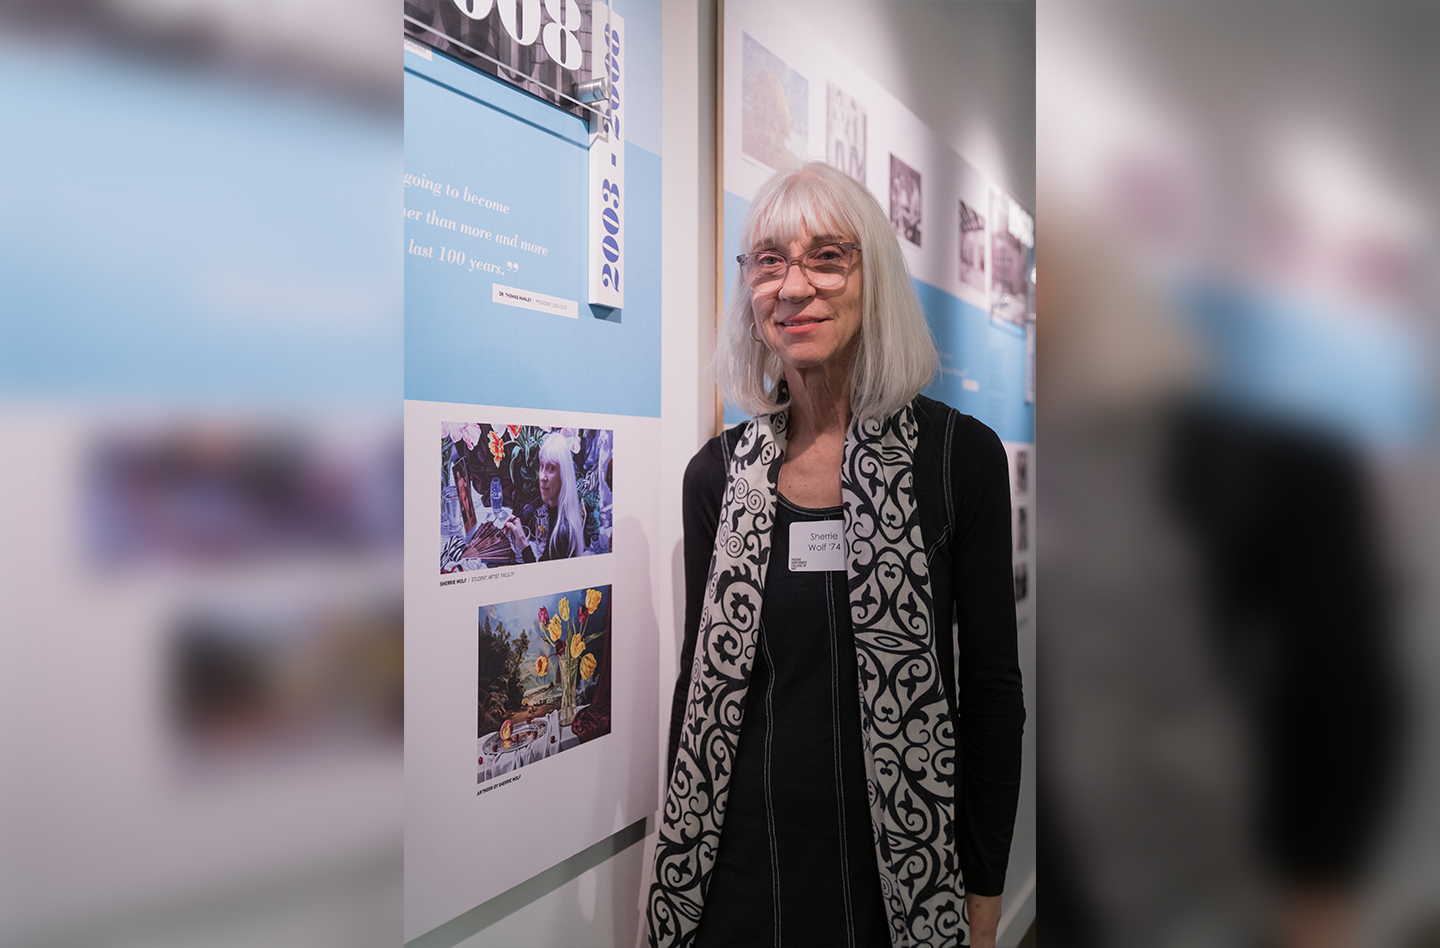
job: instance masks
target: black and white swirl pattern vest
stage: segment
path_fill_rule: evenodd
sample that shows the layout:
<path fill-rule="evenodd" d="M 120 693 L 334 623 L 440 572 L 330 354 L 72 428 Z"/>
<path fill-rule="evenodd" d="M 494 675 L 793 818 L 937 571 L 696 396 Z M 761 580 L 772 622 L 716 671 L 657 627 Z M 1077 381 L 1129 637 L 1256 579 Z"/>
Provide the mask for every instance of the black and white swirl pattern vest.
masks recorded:
<path fill-rule="evenodd" d="M 841 477 L 846 543 L 846 568 L 859 676 L 861 723 L 872 829 L 893 948 L 943 948 L 964 943 L 963 893 L 955 842 L 956 736 L 942 688 L 936 648 L 929 573 L 912 484 L 917 428 L 911 405 L 884 420 L 855 421 L 847 433 Z M 648 907 L 649 941 L 654 948 L 693 945 L 718 850 L 759 625 L 788 415 L 780 413 L 749 421 L 730 460 L 678 752 L 661 814 Z"/>

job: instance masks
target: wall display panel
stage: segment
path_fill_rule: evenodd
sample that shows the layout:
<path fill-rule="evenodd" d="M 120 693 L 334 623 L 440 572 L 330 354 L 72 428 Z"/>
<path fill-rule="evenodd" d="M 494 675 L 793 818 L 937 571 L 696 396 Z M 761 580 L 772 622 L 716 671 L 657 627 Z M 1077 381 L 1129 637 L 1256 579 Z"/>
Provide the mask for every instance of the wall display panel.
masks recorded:
<path fill-rule="evenodd" d="M 891 95 L 784 6 L 745 0 L 726 0 L 723 19 L 721 148 L 723 164 L 723 234 L 720 269 L 727 305 L 734 291 L 739 230 L 753 193 L 773 173 L 811 159 L 822 159 L 867 185 L 890 215 L 943 360 L 941 372 L 927 393 L 979 418 L 1010 442 L 1033 441 L 1033 398 L 1026 401 L 1026 326 L 1033 318 L 1033 220 L 1019 203 L 992 184 Z M 731 425 L 744 417 L 728 406 L 723 419 Z M 994 278 L 996 258 L 1003 268 L 1002 282 Z"/>
<path fill-rule="evenodd" d="M 654 775 L 658 766 L 657 639 L 660 624 L 650 583 L 652 551 L 649 538 L 658 532 L 658 423 L 653 419 L 408 400 L 405 414 L 406 546 L 406 940 L 416 937 L 655 811 L 658 801 Z M 545 439 L 582 441 L 577 467 L 586 465 L 587 444 L 608 443 L 607 476 L 612 496 L 607 514 L 585 513 L 580 532 L 593 540 L 574 555 L 549 556 L 538 541 L 533 521 L 524 527 L 529 544 L 518 557 L 511 539 L 458 563 L 451 559 L 456 537 L 445 535 L 446 526 L 459 516 L 453 484 L 442 478 L 444 432 L 471 425 L 493 433 L 491 424 L 455 421 L 479 417 L 503 419 L 522 432 L 546 432 Z M 482 498 L 494 485 L 470 488 L 476 522 L 470 540 L 514 502 L 502 482 L 500 507 Z M 550 524 L 550 543 L 556 543 L 560 528 Z"/>
<path fill-rule="evenodd" d="M 1035 547 L 1034 536 L 1036 509 L 1036 494 L 1033 484 L 1036 447 L 1033 443 L 1004 442 L 1009 467 L 1012 516 L 1012 559 L 1017 615 L 1022 621 L 1034 617 L 1035 589 Z"/>
<path fill-rule="evenodd" d="M 11 130 L 0 153 L 0 177 L 7 182 L 1 232 L 0 387 L 5 568 L 0 583 L 0 686 L 7 826 L 0 872 L 0 945 L 163 940 L 161 916 L 180 918 L 192 945 L 219 928 L 215 916 L 192 908 L 357 857 L 389 851 L 400 831 L 400 610 L 395 409 L 399 257 L 382 218 L 393 212 L 394 133 L 387 115 L 220 70 L 166 68 L 117 50 L 98 56 L 94 44 L 24 42 L 12 32 L 0 44 L 0 108 Z M 297 49 L 286 65 L 315 69 L 317 61 Z"/>
<path fill-rule="evenodd" d="M 624 188 L 628 268 L 626 306 L 616 309 L 588 304 L 589 165 L 590 133 L 587 122 L 440 53 L 405 52 L 405 389 L 407 398 L 621 413 L 659 417 L 659 158 L 629 141 L 624 149 L 627 180 L 636 186 Z"/>
<path fill-rule="evenodd" d="M 408 21 L 405 42 L 406 143 L 404 189 L 405 319 L 406 941 L 418 937 L 654 812 L 658 805 L 657 609 L 651 584 L 651 540 L 659 531 L 659 158 L 621 132 L 628 113 L 644 143 L 657 144 L 658 87 L 629 88 L 624 63 L 659 58 L 659 5 L 635 3 L 625 19 L 598 3 L 584 6 L 597 71 L 605 72 L 609 127 L 579 118 L 544 90 L 512 83 L 415 40 Z M 598 245 L 624 222 L 623 305 L 595 305 L 591 271 Z M 562 3 L 509 4 L 542 15 L 515 25 L 520 40 L 569 24 Z M 464 14 L 503 11 L 507 4 L 476 1 Z"/>

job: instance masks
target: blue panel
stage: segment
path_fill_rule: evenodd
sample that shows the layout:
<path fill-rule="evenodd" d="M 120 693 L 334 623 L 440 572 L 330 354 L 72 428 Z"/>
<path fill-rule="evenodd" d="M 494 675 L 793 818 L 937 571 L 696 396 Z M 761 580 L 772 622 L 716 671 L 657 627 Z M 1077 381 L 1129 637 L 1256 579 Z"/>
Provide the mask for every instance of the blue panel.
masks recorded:
<path fill-rule="evenodd" d="M 649 416 L 659 416 L 659 158 L 634 146 L 627 146 L 627 255 L 631 258 L 623 313 L 593 312 L 586 301 L 588 139 L 585 123 L 501 82 L 436 54 L 431 62 L 406 54 L 406 172 L 447 187 L 441 194 L 413 184 L 405 189 L 405 207 L 423 216 L 405 221 L 406 274 L 405 391 L 407 398 Z M 496 284 L 579 302 L 580 319 L 492 303 L 492 284 Z M 464 264 L 410 253 L 415 246 L 464 253 Z M 431 213 L 483 232 L 468 234 L 432 223 Z M 464 201 L 468 192 L 509 210 Z M 501 236 L 523 242 L 517 249 L 495 241 Z M 547 250 L 544 254 L 523 248 L 525 243 Z"/>
<path fill-rule="evenodd" d="M 657 0 L 613 0 L 613 8 L 625 21 L 625 39 L 629 57 L 626 61 L 626 107 L 628 111 L 628 123 L 623 136 L 628 144 L 633 144 L 658 155 L 662 149 L 662 30 L 663 5 Z"/>
<path fill-rule="evenodd" d="M 1427 433 L 1425 344 L 1410 322 L 1391 313 L 1347 311 L 1314 299 L 1273 295 L 1233 286 L 1205 283 L 1178 288 L 1176 296 L 1189 327 L 1206 347 L 1209 397 L 1254 413 L 1321 430 L 1372 445 L 1391 447 L 1418 443 Z"/>
<path fill-rule="evenodd" d="M 988 350 L 990 318 L 983 310 L 920 280 L 912 279 L 940 354 L 941 371 L 924 393 L 990 424 L 984 385 L 988 375 Z M 973 383 L 967 390 L 965 382 Z"/>
<path fill-rule="evenodd" d="M 0 390 L 38 398 L 154 399 L 196 408 L 206 403 L 280 405 L 397 404 L 401 391 L 399 262 L 394 253 L 393 187 L 401 153 L 398 122 L 281 90 L 256 89 L 215 77 L 50 45 L 36 50 L 0 41 L 0 121 L 14 135 L 0 151 L 0 289 Z"/>
<path fill-rule="evenodd" d="M 724 195 L 724 245 L 722 249 L 722 257 L 724 268 L 724 299 L 727 309 L 732 299 L 738 272 L 738 265 L 735 259 L 739 252 L 738 237 L 751 202 L 725 190 Z M 724 422 L 728 425 L 746 421 L 748 416 L 727 402 L 724 407 Z"/>
<path fill-rule="evenodd" d="M 629 202 L 626 212 L 626 249 L 630 272 L 623 313 L 623 332 L 601 336 L 589 353 L 597 371 L 616 392 L 617 407 L 607 410 L 615 413 L 660 417 L 661 315 L 661 191 L 662 163 L 660 157 L 632 144 L 626 144 L 625 158 Z"/>
<path fill-rule="evenodd" d="M 941 357 L 941 372 L 923 393 L 973 416 L 995 430 L 1002 440 L 1026 442 L 1034 441 L 1034 406 L 1024 401 L 1025 361 L 1025 337 L 1022 328 L 992 319 L 983 310 L 929 284 L 912 278 Z"/>

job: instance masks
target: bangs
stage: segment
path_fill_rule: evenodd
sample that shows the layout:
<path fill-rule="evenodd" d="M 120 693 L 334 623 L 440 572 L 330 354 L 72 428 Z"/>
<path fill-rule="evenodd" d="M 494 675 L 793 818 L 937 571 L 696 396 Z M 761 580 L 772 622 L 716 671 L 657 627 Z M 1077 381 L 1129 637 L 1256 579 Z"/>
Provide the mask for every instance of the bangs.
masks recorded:
<path fill-rule="evenodd" d="M 569 458 L 570 454 L 568 440 L 559 432 L 552 432 L 543 439 L 538 453 L 540 458 L 559 462 Z"/>
<path fill-rule="evenodd" d="M 807 233 L 811 238 L 829 237 L 859 240 L 861 233 L 860 223 L 837 199 L 837 194 L 816 177 L 801 173 L 784 182 L 779 187 L 756 196 L 757 206 L 741 236 L 742 244 L 751 250 L 757 247 L 783 247 Z"/>

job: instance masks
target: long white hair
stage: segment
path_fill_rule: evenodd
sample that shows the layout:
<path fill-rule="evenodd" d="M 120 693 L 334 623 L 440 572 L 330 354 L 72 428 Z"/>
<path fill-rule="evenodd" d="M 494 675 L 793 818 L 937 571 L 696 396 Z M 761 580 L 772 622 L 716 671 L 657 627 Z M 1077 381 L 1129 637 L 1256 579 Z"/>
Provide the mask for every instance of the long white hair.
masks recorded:
<path fill-rule="evenodd" d="M 740 248 L 748 253 L 758 246 L 785 246 L 804 234 L 851 236 L 861 245 L 860 263 L 863 285 L 859 342 L 851 377 L 851 411 L 860 418 L 883 418 L 900 409 L 933 379 L 940 361 L 899 245 L 886 215 L 870 191 L 843 172 L 815 160 L 796 169 L 775 174 L 757 192 L 741 229 Z M 788 407 L 789 400 L 781 398 L 782 363 L 751 331 L 755 324 L 750 290 L 738 273 L 719 333 L 715 365 L 718 381 L 728 401 L 751 415 L 769 414 Z"/>
<path fill-rule="evenodd" d="M 568 438 L 558 431 L 548 435 L 541 444 L 539 452 L 540 463 L 555 461 L 561 473 L 561 484 L 556 504 L 556 522 L 552 524 L 549 545 L 551 559 L 577 556 L 583 548 L 585 516 L 577 491 L 575 468 Z"/>

